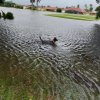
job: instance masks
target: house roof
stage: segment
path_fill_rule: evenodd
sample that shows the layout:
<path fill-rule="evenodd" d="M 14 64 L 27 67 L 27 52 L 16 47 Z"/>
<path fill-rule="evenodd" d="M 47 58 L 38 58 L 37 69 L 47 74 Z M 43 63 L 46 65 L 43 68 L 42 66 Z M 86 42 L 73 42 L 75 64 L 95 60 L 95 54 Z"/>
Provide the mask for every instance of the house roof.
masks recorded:
<path fill-rule="evenodd" d="M 76 11 L 84 13 L 86 13 L 86 11 L 80 8 L 66 8 L 63 10 L 67 11 L 72 10 L 72 11 Z"/>
<path fill-rule="evenodd" d="M 45 7 L 45 9 L 54 10 L 58 9 L 56 8 L 58 7 Z"/>
<path fill-rule="evenodd" d="M 93 11 L 89 13 L 93 14 L 96 14 L 98 12 L 95 11 Z"/>

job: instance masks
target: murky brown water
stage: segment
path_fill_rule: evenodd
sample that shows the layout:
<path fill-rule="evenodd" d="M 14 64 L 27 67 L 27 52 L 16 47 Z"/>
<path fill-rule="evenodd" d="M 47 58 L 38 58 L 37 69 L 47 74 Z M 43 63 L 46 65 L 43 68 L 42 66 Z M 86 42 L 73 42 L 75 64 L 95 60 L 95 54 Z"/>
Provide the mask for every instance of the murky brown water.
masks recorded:
<path fill-rule="evenodd" d="M 22 10 L 7 8 L 0 8 L 4 11 L 10 11 L 14 13 L 15 19 L 13 20 L 6 20 L 0 19 L 0 96 L 1 100 L 29 100 L 29 98 L 33 98 L 33 100 L 100 100 L 100 22 L 77 21 L 73 20 L 63 19 L 44 16 L 44 12 L 39 12 L 27 10 Z M 52 38 L 56 36 L 59 40 L 56 47 L 53 47 L 49 45 L 42 45 L 39 39 L 39 35 L 40 36 L 45 39 Z"/>

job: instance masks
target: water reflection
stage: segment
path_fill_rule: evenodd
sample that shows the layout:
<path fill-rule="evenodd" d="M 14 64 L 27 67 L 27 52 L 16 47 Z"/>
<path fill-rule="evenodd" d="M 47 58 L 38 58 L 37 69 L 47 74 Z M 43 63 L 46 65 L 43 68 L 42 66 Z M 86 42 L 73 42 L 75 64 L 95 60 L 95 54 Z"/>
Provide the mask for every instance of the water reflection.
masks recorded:
<path fill-rule="evenodd" d="M 97 25 L 91 22 L 90 23 L 83 21 L 77 21 L 55 18 L 44 16 L 42 12 L 35 12 L 28 10 L 20 10 L 12 9 L 0 8 L 6 11 L 11 10 L 15 16 L 15 20 L 11 21 L 4 21 L 0 18 L 0 91 L 1 89 L 0 98 L 5 99 L 9 98 L 11 99 L 15 98 L 19 100 L 23 100 L 31 98 L 35 100 L 70 100 L 68 99 L 75 100 L 99 100 L 100 88 L 100 78 L 99 74 L 100 69 L 99 67 L 100 63 L 99 48 L 100 48 L 99 41 L 100 36 L 99 33 L 100 25 Z M 49 39 L 55 36 L 60 40 L 55 48 L 49 45 L 42 45 L 40 41 L 39 36 Z M 11 97 L 8 96 L 11 95 Z"/>

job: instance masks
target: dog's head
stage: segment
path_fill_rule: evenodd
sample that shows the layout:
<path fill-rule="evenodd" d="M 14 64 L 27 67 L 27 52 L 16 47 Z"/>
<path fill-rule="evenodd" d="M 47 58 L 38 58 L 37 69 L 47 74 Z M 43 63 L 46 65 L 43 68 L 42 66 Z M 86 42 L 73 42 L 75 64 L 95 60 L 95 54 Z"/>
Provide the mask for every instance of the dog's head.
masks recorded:
<path fill-rule="evenodd" d="M 58 41 L 58 40 L 55 36 L 53 39 L 54 42 Z"/>

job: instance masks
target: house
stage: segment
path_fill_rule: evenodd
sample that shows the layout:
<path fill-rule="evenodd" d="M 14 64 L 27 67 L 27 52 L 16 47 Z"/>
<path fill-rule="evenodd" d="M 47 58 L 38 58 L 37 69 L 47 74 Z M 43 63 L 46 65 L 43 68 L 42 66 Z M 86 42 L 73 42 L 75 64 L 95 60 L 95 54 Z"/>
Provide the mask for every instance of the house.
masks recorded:
<path fill-rule="evenodd" d="M 37 10 L 41 11 L 45 11 L 45 6 L 38 6 Z"/>
<path fill-rule="evenodd" d="M 68 8 L 62 9 L 66 12 L 64 13 L 68 13 L 79 14 L 86 14 L 86 11 L 80 8 L 74 8 L 70 7 L 72 8 Z"/>
<path fill-rule="evenodd" d="M 31 5 L 23 5 L 23 9 L 30 9 L 34 6 Z"/>
<path fill-rule="evenodd" d="M 58 7 L 51 7 L 49 6 L 44 8 L 46 9 L 44 10 L 49 11 L 56 12 L 57 8 Z"/>
<path fill-rule="evenodd" d="M 92 12 L 88 13 L 91 15 L 96 15 L 96 11 L 94 11 Z"/>

